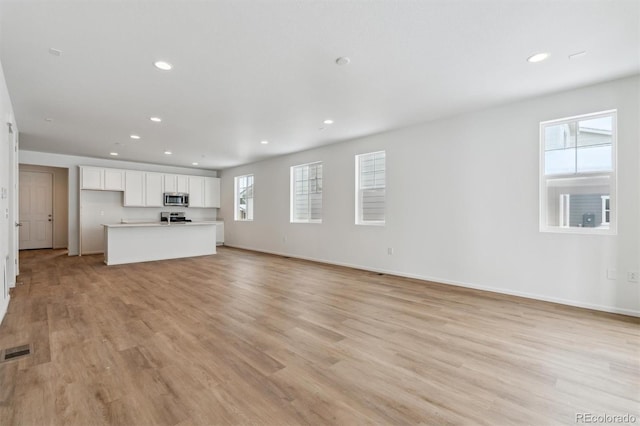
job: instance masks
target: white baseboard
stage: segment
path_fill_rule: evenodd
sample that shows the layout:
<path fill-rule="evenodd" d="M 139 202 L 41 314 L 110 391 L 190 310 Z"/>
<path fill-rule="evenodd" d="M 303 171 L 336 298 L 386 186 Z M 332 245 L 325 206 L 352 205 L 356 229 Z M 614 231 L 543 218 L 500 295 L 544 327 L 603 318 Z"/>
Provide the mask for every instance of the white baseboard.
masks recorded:
<path fill-rule="evenodd" d="M 365 266 L 347 263 L 326 260 L 280 252 L 259 249 L 227 243 L 224 246 L 235 248 L 294 258 L 316 262 L 358 269 L 368 271 L 382 273 L 432 282 L 445 284 L 508 295 L 572 306 L 611 313 L 620 314 L 629 316 L 640 317 L 640 310 L 635 310 L 582 302 L 559 298 L 507 289 L 445 279 L 437 277 L 433 277 L 416 274 L 412 274 L 399 271 L 381 269 Z"/>

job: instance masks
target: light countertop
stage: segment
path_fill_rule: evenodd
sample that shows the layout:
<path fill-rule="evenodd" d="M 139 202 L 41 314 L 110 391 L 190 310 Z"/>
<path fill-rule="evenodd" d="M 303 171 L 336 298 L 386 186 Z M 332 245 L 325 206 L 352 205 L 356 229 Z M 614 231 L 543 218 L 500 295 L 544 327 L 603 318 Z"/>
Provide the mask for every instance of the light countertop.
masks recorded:
<path fill-rule="evenodd" d="M 185 222 L 177 223 L 175 222 L 170 224 L 166 222 L 149 222 L 127 223 L 103 224 L 101 225 L 108 228 L 115 228 L 138 227 L 182 227 L 210 225 L 215 225 L 221 221 L 197 221 L 195 222 Z"/>

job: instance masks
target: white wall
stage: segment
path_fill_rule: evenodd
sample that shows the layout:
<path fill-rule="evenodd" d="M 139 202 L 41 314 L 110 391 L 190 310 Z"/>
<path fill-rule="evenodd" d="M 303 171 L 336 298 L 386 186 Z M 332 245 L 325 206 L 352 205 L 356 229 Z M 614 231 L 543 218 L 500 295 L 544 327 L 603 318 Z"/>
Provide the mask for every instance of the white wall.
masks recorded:
<path fill-rule="evenodd" d="M 69 168 L 69 232 L 68 249 L 70 255 L 78 255 L 79 233 L 79 181 L 78 166 L 92 166 L 171 173 L 217 177 L 217 171 L 168 166 L 86 157 L 55 154 L 23 150 L 19 151 L 20 164 Z"/>
<path fill-rule="evenodd" d="M 221 216 L 226 220 L 224 244 L 408 276 L 628 314 L 640 314 L 640 284 L 626 282 L 626 271 L 638 270 L 639 248 L 639 112 L 640 78 L 636 76 L 589 87 L 549 95 L 277 158 L 222 171 Z M 618 108 L 618 236 L 542 233 L 538 232 L 539 138 L 539 121 Z M 354 226 L 354 154 L 387 150 L 387 224 L 383 227 Z M 323 224 L 289 224 L 289 167 L 314 161 L 324 161 Z M 253 222 L 234 222 L 233 217 L 233 177 L 251 173 L 255 175 L 255 209 Z M 618 269 L 618 280 L 606 280 L 607 268 Z M 394 248 L 394 255 L 387 255 L 387 248 Z"/>
<path fill-rule="evenodd" d="M 0 190 L 0 234 L 0 321 L 4 318 L 9 302 L 9 297 L 5 290 L 5 279 L 7 287 L 14 286 L 15 282 L 15 269 L 9 265 L 14 265 L 15 253 L 13 238 L 14 204 L 12 200 L 14 192 L 12 171 L 14 170 L 15 158 L 12 142 L 9 136 L 7 123 L 12 123 L 15 132 L 17 132 L 12 107 L 1 64 L 0 65 Z"/>

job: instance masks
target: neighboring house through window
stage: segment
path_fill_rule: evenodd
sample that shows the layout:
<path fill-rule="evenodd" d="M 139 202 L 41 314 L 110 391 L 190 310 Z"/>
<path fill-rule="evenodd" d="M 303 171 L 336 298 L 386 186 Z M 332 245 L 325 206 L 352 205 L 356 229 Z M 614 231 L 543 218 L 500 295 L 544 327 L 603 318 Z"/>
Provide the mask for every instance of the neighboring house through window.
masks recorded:
<path fill-rule="evenodd" d="M 385 151 L 376 152 L 356 155 L 356 216 L 355 220 L 356 224 L 367 225 L 384 225 L 386 218 L 386 155 Z"/>
<path fill-rule="evenodd" d="M 290 208 L 291 212 L 290 219 L 292 223 L 322 223 L 322 212 L 323 166 L 322 162 L 315 162 L 291 167 L 291 187 Z"/>
<path fill-rule="evenodd" d="M 604 233 L 615 233 L 616 155 L 616 111 L 605 112 L 544 122 L 540 126 L 541 152 L 540 200 L 540 230 L 555 232 Z"/>
<path fill-rule="evenodd" d="M 254 203 L 254 175 L 245 175 L 241 176 L 235 177 L 235 210 L 234 217 L 236 221 L 253 221 Z"/>

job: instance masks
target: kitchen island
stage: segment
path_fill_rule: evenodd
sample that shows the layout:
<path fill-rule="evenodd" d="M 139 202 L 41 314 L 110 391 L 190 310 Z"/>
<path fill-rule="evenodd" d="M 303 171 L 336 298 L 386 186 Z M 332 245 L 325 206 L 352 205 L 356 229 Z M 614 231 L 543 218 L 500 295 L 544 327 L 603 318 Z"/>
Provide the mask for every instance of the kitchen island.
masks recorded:
<path fill-rule="evenodd" d="M 152 223 L 133 223 L 103 224 L 104 230 L 104 246 L 105 264 L 112 265 L 170 259 L 216 254 L 216 222 L 165 223 L 158 222 Z"/>

